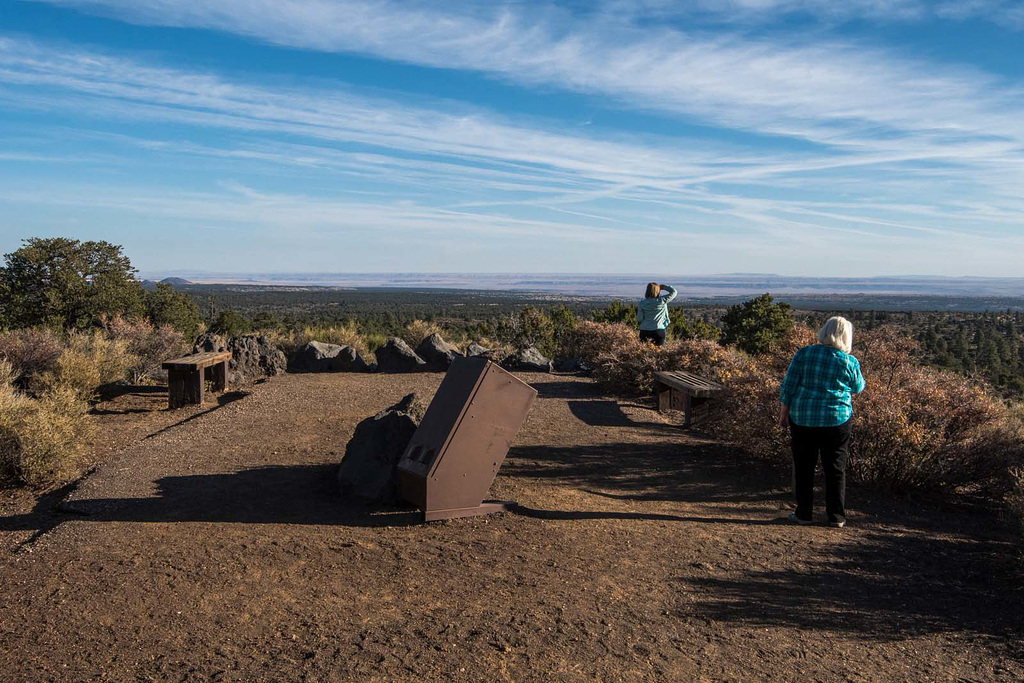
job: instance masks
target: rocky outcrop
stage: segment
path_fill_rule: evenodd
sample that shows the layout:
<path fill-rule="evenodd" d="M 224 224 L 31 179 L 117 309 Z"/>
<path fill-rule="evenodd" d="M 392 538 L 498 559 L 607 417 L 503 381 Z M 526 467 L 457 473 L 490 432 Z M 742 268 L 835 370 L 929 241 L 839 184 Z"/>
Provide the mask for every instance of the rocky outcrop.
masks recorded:
<path fill-rule="evenodd" d="M 285 371 L 287 363 L 286 356 L 263 335 L 245 335 L 231 338 L 227 343 L 227 350 L 232 353 L 232 359 L 229 365 L 229 381 L 234 384 L 277 375 Z"/>
<path fill-rule="evenodd" d="M 382 504 L 396 504 L 398 500 L 397 479 L 397 465 L 417 428 L 426 408 L 416 394 L 409 394 L 398 403 L 359 423 L 346 447 L 338 472 L 339 487 L 343 498 L 360 500 Z"/>
<path fill-rule="evenodd" d="M 466 353 L 466 357 L 474 357 L 481 356 L 491 360 L 494 356 L 494 351 L 486 348 L 475 342 L 471 342 L 467 348 Z"/>
<path fill-rule="evenodd" d="M 217 351 L 223 351 L 227 350 L 227 340 L 220 335 L 209 333 L 204 333 L 197 338 L 193 347 L 192 353 L 212 352 Z"/>
<path fill-rule="evenodd" d="M 401 373 L 421 371 L 425 368 L 426 364 L 402 339 L 395 337 L 390 337 L 385 344 L 377 349 L 375 353 L 377 361 L 378 371 L 386 373 Z"/>
<path fill-rule="evenodd" d="M 546 357 L 535 348 L 531 346 L 516 353 L 505 360 L 504 364 L 508 369 L 526 372 L 551 372 L 553 369 L 552 361 Z"/>
<path fill-rule="evenodd" d="M 444 372 L 449 368 L 454 358 L 461 356 L 458 348 L 448 343 L 438 333 L 432 333 L 423 340 L 414 352 L 425 362 L 425 370 L 433 372 Z"/>

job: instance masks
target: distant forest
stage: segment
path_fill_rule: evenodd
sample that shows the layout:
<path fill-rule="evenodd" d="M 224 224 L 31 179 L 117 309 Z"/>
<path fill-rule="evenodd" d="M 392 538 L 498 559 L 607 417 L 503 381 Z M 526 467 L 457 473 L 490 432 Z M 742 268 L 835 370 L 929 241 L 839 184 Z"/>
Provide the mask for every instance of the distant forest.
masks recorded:
<path fill-rule="evenodd" d="M 176 288 L 192 295 L 209 321 L 228 309 L 246 316 L 256 329 L 291 328 L 312 325 L 356 323 L 364 331 L 393 335 L 411 320 L 436 321 L 450 328 L 477 331 L 528 306 L 544 310 L 564 306 L 580 317 L 610 319 L 604 312 L 611 310 L 614 317 L 629 323 L 630 308 L 606 299 L 556 294 L 493 291 L 381 288 L 346 288 L 176 284 Z M 907 310 L 898 311 L 900 301 L 890 297 L 878 302 L 883 310 L 805 310 L 801 303 L 828 309 L 828 300 L 796 303 L 795 318 L 816 325 L 832 314 L 842 314 L 864 330 L 890 324 L 918 340 L 917 353 L 922 362 L 988 381 L 1007 398 L 1024 399 L 1024 312 L 1016 308 L 1001 311 L 973 312 L 961 310 L 913 310 L 922 304 L 920 297 L 907 298 Z M 673 307 L 676 315 L 718 326 L 727 305 L 682 303 Z M 865 300 L 860 307 L 871 306 L 871 301 Z M 944 305 L 939 296 L 933 305 Z"/>

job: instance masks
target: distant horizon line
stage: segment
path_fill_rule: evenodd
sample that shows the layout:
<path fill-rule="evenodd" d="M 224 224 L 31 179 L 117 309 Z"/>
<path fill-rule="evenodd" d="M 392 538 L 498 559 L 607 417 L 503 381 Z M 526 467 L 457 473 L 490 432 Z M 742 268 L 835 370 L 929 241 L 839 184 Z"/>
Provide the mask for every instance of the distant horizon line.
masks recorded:
<path fill-rule="evenodd" d="M 490 278 L 511 276 L 518 277 L 554 276 L 563 277 L 636 278 L 643 280 L 662 277 L 693 278 L 779 278 L 807 280 L 959 280 L 1024 281 L 1024 276 L 1003 276 L 916 274 L 856 275 L 793 275 L 781 273 L 741 272 L 699 273 L 635 273 L 627 272 L 615 273 L 563 271 L 385 271 L 244 271 L 238 272 L 182 270 L 156 270 L 146 271 L 139 269 L 140 279 L 155 280 L 176 277 L 186 279 L 190 276 L 205 279 L 211 278 L 300 277 L 335 276 L 360 277 L 389 276 L 425 276 L 429 277 L 466 276 Z"/>

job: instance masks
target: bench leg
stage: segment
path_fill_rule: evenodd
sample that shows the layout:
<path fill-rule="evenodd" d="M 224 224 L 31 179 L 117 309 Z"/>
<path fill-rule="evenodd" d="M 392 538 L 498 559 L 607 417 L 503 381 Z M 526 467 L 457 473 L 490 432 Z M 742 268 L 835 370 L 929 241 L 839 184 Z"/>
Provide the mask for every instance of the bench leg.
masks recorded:
<path fill-rule="evenodd" d="M 203 371 L 199 369 L 173 369 L 168 370 L 169 408 L 174 409 L 187 404 L 202 404 L 204 399 L 204 382 Z"/>
<path fill-rule="evenodd" d="M 228 363 L 224 361 L 209 368 L 210 372 L 210 380 L 212 384 L 212 390 L 215 392 L 222 392 L 226 390 L 227 386 Z"/>
<path fill-rule="evenodd" d="M 660 383 L 656 383 L 655 389 L 658 397 L 658 412 L 662 413 L 668 411 L 671 407 L 671 398 L 672 390 L 666 386 Z"/>
<path fill-rule="evenodd" d="M 688 393 L 683 392 L 683 397 L 684 429 L 688 429 L 691 427 L 694 404 L 692 396 Z"/>
<path fill-rule="evenodd" d="M 185 404 L 185 378 L 182 371 L 176 368 L 170 368 L 168 372 L 169 409 L 175 409 Z"/>

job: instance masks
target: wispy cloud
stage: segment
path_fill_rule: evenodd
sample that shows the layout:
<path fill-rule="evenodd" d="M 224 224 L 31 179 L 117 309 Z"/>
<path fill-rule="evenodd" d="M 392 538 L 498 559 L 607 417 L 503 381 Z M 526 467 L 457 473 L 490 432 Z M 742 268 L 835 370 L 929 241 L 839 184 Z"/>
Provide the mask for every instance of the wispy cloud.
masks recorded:
<path fill-rule="evenodd" d="M 1021 245 L 1008 228 L 1019 228 L 1024 174 L 1024 96 L 1019 85 L 975 69 L 940 66 L 860 43 L 682 32 L 667 25 L 651 29 L 616 21 L 611 5 L 581 18 L 556 9 L 528 16 L 523 10 L 476 5 L 457 11 L 429 4 L 268 0 L 209 0 L 201 4 L 160 0 L 58 0 L 134 22 L 227 30 L 273 44 L 332 52 L 351 52 L 432 67 L 470 71 L 520 84 L 595 95 L 624 111 L 657 111 L 671 120 L 752 134 L 763 146 L 714 134 L 703 139 L 631 132 L 497 112 L 469 104 L 368 96 L 344 84 L 322 81 L 287 87 L 161 65 L 120 54 L 0 37 L 0 97 L 8 109 L 73 112 L 80 122 L 74 135 L 106 140 L 113 148 L 145 149 L 149 163 L 179 158 L 227 179 L 217 194 L 133 192 L 59 188 L 45 194 L 54 202 L 214 223 L 254 224 L 291 230 L 371 230 L 375 222 L 393 236 L 445 231 L 522 238 L 539 245 L 546 239 L 614 244 L 673 236 L 709 253 L 728 249 L 794 260 L 795 249 L 823 249 L 856 235 L 862 264 L 883 249 L 888 263 L 912 260 L 917 253 L 954 254 L 970 247 L 993 255 Z M 306 194 L 269 191 L 231 182 L 233 174 L 316 176 L 320 189 Z M 174 123 L 175 135 L 158 139 L 136 132 L 88 132 L 86 122 Z M 814 2 L 736 2 L 739 11 L 772 4 L 780 12 L 812 11 Z M 618 13 L 657 14 L 660 3 L 622 3 Z M 374 188 L 339 182 L 342 177 L 391 188 L 373 201 Z M 7 192 L 7 201 L 43 201 L 37 194 Z M 210 130 L 231 132 L 230 137 L 194 134 Z M 881 3 L 857 2 L 866 14 Z M 329 191 L 349 199 L 318 197 Z M 797 145 L 773 144 L 781 136 Z"/>

